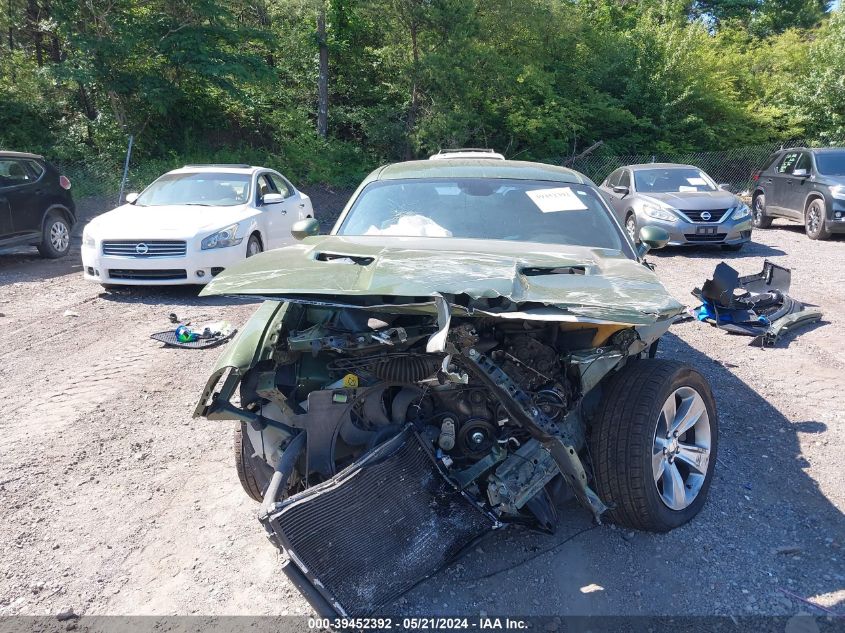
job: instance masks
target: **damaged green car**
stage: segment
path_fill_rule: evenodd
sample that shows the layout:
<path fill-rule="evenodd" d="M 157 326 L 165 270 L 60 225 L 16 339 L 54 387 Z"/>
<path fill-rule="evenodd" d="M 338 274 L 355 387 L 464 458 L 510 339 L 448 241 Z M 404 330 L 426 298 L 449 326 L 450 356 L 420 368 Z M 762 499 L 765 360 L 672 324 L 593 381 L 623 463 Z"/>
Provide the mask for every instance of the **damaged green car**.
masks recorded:
<path fill-rule="evenodd" d="M 662 246 L 668 238 L 659 228 L 643 227 L 639 251 L 622 230 L 593 182 L 575 171 L 541 164 L 484 158 L 405 162 L 377 169 L 358 187 L 329 235 L 320 237 L 315 219 L 294 225 L 297 244 L 261 254 L 219 274 L 202 295 L 245 295 L 267 299 L 222 356 L 195 412 L 212 420 L 235 420 L 236 469 L 246 493 L 261 503 L 258 518 L 287 557 L 285 572 L 319 614 L 353 616 L 384 612 L 395 598 L 434 572 L 483 534 L 514 522 L 554 531 L 563 496 L 573 495 L 596 521 L 607 519 L 631 528 L 663 532 L 684 524 L 698 513 L 706 498 L 716 460 L 718 421 L 711 389 L 699 373 L 683 363 L 654 358 L 659 338 L 682 310 L 642 259 L 647 249 Z"/>

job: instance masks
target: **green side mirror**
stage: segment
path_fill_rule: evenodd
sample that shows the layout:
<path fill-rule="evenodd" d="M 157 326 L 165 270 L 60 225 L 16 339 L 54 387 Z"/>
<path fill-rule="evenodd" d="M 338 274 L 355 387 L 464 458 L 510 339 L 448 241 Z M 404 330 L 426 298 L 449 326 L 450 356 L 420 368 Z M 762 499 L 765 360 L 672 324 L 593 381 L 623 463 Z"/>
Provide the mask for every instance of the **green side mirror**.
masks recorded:
<path fill-rule="evenodd" d="M 320 224 L 315 218 L 308 218 L 295 222 L 291 229 L 291 233 L 294 238 L 299 241 L 304 239 L 307 237 L 318 235 L 320 231 Z"/>
<path fill-rule="evenodd" d="M 642 257 L 650 250 L 663 248 L 670 241 L 670 236 L 667 231 L 660 227 L 648 225 L 641 228 L 639 234 L 640 241 L 639 256 Z"/>

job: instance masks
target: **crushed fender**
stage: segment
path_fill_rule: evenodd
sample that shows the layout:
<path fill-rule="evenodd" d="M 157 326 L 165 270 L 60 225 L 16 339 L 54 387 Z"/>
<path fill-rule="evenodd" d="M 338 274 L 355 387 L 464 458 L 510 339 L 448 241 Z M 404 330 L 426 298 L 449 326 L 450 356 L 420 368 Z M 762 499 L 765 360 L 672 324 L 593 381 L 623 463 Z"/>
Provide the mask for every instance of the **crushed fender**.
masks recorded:
<path fill-rule="evenodd" d="M 760 273 L 741 277 L 735 269 L 723 262 L 715 268 L 712 278 L 706 281 L 701 288 L 697 288 L 691 293 L 703 303 L 692 311 L 697 319 L 724 330 L 730 333 L 755 337 L 763 345 L 774 345 L 780 336 L 787 332 L 818 321 L 822 318 L 822 312 L 790 297 L 788 293 L 791 281 L 791 271 L 766 260 Z"/>

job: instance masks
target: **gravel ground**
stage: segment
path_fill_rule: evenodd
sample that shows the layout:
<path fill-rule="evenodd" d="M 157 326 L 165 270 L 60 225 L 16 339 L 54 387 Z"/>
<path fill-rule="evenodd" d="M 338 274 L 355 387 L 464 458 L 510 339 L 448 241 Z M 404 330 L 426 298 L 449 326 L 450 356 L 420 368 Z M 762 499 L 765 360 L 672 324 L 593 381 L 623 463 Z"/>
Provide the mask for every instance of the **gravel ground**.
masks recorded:
<path fill-rule="evenodd" d="M 241 492 L 232 461 L 232 423 L 192 419 L 192 409 L 219 351 L 171 350 L 147 338 L 153 332 L 170 329 L 169 312 L 196 323 L 224 318 L 241 325 L 257 306 L 244 302 L 198 299 L 195 289 L 135 290 L 107 294 L 81 278 L 78 243 L 70 258 L 47 262 L 25 249 L 0 254 L 0 508 L 0 614 L 55 614 L 67 605 L 84 614 L 309 614 L 309 606 L 279 572 L 280 559 L 255 518 L 257 506 Z M 401 599 L 395 609 L 406 614 L 766 614 L 823 613 L 800 599 L 845 614 L 845 485 L 845 397 L 841 389 L 845 357 L 845 240 L 811 243 L 796 226 L 779 226 L 755 233 L 756 243 L 739 253 L 699 249 L 658 252 L 651 257 L 662 280 L 680 300 L 693 303 L 690 290 L 704 281 L 722 258 L 746 274 L 760 271 L 764 257 L 793 269 L 793 296 L 823 307 L 826 319 L 769 349 L 749 346 L 749 341 L 694 322 L 678 323 L 663 340 L 660 356 L 689 361 L 709 378 L 716 394 L 722 430 L 716 475 L 705 510 L 689 525 L 665 535 L 629 532 L 606 525 L 592 529 L 585 510 L 567 502 L 559 532 L 551 537 L 515 528 L 492 534 L 473 551 Z"/>

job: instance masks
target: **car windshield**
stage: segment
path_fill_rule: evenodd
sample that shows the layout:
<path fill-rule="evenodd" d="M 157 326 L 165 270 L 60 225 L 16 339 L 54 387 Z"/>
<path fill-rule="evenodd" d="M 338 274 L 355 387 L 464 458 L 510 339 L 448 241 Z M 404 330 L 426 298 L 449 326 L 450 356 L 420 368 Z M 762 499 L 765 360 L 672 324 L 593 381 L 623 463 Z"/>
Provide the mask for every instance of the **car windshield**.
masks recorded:
<path fill-rule="evenodd" d="M 536 242 L 622 249 L 622 238 L 605 205 L 593 187 L 571 183 L 510 179 L 466 178 L 444 179 L 438 178 L 391 180 L 372 182 L 359 195 L 337 231 L 337 235 L 385 235 L 415 237 L 447 237 Z"/>
<path fill-rule="evenodd" d="M 717 186 L 703 171 L 693 168 L 658 168 L 652 169 L 634 170 L 634 177 L 637 192 L 653 193 L 705 192 L 717 190 Z"/>
<path fill-rule="evenodd" d="M 820 152 L 815 154 L 817 168 L 818 172 L 824 175 L 845 176 L 845 151 L 839 151 L 835 152 Z"/>
<path fill-rule="evenodd" d="M 135 204 L 141 206 L 188 205 L 209 206 L 234 206 L 244 204 L 249 198 L 250 174 L 214 173 L 180 173 L 178 174 L 166 174 L 155 181 L 139 196 Z"/>

